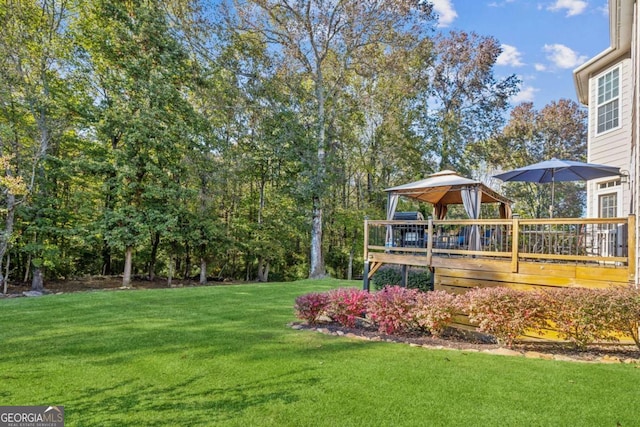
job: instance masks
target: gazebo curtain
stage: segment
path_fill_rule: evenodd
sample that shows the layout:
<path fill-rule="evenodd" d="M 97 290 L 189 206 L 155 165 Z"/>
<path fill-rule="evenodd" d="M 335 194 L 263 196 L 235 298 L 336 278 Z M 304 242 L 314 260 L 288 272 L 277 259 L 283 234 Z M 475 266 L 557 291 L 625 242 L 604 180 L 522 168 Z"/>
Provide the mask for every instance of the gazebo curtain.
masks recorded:
<path fill-rule="evenodd" d="M 479 187 L 465 187 L 461 189 L 461 196 L 465 210 L 470 219 L 478 219 L 480 215 L 480 211 L 482 192 Z M 479 250 L 481 247 L 481 238 L 478 225 L 475 224 L 471 226 L 469 237 L 469 250 Z"/>
<path fill-rule="evenodd" d="M 393 220 L 398 203 L 399 199 L 399 195 L 392 193 L 388 193 L 387 210 L 387 220 L 389 221 Z M 386 229 L 385 246 L 388 247 L 393 246 L 393 230 L 391 225 L 387 225 Z"/>
<path fill-rule="evenodd" d="M 388 194 L 387 213 L 387 220 L 393 220 L 394 215 L 397 208 L 398 203 L 399 199 L 399 194 L 390 193 Z"/>

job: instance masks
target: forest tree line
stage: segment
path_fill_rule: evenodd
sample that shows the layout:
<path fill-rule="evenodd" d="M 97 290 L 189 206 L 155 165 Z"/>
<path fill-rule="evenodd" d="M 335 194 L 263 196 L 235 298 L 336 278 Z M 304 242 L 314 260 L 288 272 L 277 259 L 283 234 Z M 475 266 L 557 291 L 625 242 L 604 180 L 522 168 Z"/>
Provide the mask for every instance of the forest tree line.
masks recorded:
<path fill-rule="evenodd" d="M 35 289 L 42 287 L 42 280 L 99 275 L 122 275 L 126 287 L 134 276 L 199 279 L 202 283 L 211 277 L 266 281 L 330 275 L 347 278 L 362 271 L 363 218 L 384 218 L 386 188 L 449 168 L 462 175 L 487 180 L 494 170 L 516 167 L 553 157 L 583 160 L 586 156 L 586 112 L 571 100 L 558 100 L 537 111 L 530 102 L 512 106 L 508 100 L 519 91 L 517 75 L 499 76 L 494 67 L 501 50 L 499 41 L 489 35 L 461 32 L 438 33 L 431 4 L 415 0 L 348 1 L 226 0 L 8 0 L 0 4 L 0 218 L 0 283 L 32 281 Z M 500 190 L 518 202 L 515 208 L 524 216 L 541 217 L 546 212 L 546 187 L 515 183 Z M 580 216 L 585 196 L 579 185 L 563 183 L 555 188 L 563 201 L 555 210 L 560 216 Z M 428 215 L 429 206 L 410 206 Z"/>

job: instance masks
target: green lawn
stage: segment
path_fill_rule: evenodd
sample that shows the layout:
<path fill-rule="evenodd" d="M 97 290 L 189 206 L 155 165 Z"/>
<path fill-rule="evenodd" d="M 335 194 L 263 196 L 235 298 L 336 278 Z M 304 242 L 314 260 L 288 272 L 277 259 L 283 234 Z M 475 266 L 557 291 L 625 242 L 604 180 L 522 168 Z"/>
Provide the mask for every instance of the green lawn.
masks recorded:
<path fill-rule="evenodd" d="M 391 343 L 363 341 L 289 329 L 286 324 L 294 319 L 292 303 L 299 294 L 330 289 L 347 283 L 327 280 L 289 283 L 134 291 L 110 291 L 0 300 L 0 405 L 64 405 L 67 426 L 441 426 L 595 426 L 638 425 L 637 405 L 640 394 L 640 369 L 634 365 L 602 365 L 527 359 L 455 351 L 429 350 Z"/>

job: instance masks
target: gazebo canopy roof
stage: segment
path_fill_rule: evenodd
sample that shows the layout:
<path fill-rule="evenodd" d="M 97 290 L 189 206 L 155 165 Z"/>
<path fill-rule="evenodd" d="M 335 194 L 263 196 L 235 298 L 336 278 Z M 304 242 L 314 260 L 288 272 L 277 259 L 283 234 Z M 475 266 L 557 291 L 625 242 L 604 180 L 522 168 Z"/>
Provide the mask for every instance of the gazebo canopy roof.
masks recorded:
<path fill-rule="evenodd" d="M 512 201 L 496 192 L 481 182 L 460 176 L 456 172 L 449 170 L 445 170 L 430 175 L 425 179 L 385 189 L 390 194 L 394 194 L 438 205 L 463 204 L 461 192 L 461 189 L 467 187 L 478 187 L 482 193 L 481 203 L 501 203 L 507 205 L 512 204 Z"/>

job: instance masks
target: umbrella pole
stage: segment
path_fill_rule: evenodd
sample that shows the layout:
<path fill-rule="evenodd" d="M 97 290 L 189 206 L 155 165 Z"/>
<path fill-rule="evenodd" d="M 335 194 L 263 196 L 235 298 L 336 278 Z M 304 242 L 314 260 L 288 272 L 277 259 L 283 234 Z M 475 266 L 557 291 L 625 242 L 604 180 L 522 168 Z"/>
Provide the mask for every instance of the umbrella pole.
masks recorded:
<path fill-rule="evenodd" d="M 549 212 L 550 218 L 553 218 L 554 204 L 554 197 L 555 177 L 555 170 L 552 170 L 552 176 L 551 187 L 552 185 L 551 194 L 551 204 L 549 208 Z"/>

